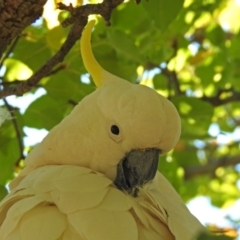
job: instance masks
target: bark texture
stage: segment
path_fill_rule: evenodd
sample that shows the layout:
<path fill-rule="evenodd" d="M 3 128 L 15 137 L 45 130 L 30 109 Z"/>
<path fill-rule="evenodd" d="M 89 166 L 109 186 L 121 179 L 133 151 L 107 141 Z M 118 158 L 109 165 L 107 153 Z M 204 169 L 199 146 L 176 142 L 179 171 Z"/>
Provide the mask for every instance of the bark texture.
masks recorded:
<path fill-rule="evenodd" d="M 0 0 L 0 58 L 5 50 L 15 37 L 17 37 L 22 31 L 25 28 L 32 23 L 42 15 L 43 7 L 47 0 Z"/>

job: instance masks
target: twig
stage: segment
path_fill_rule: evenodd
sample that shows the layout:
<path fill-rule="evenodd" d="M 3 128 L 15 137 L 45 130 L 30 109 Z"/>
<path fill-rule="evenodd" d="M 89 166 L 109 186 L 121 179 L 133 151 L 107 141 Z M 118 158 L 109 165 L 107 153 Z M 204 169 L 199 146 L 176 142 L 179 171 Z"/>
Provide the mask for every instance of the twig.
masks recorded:
<path fill-rule="evenodd" d="M 20 131 L 15 115 L 13 111 L 14 108 L 9 104 L 5 98 L 3 98 L 3 101 L 4 103 L 11 115 L 11 120 L 13 124 L 15 130 L 18 143 L 19 149 L 19 153 L 20 153 L 19 157 L 16 162 L 15 165 L 18 166 L 20 161 L 23 159 L 25 159 L 25 157 L 23 153 L 24 151 L 24 146 L 22 138 Z"/>
<path fill-rule="evenodd" d="M 162 67 L 157 64 L 156 64 L 149 62 L 148 62 L 145 67 L 147 69 L 149 69 L 158 68 L 164 76 L 168 79 L 170 85 L 174 88 L 176 95 L 181 95 L 185 93 L 181 90 L 179 81 L 177 77 L 177 75 L 175 71 L 171 71 L 166 67 Z M 167 60 L 166 64 L 168 62 Z"/>
<path fill-rule="evenodd" d="M 182 91 L 181 91 L 179 82 L 177 78 L 176 72 L 174 71 L 170 71 L 169 69 L 165 68 L 163 68 L 159 67 L 162 72 L 162 74 L 166 76 L 169 81 L 169 83 L 173 86 L 176 93 L 176 95 L 181 95 L 185 93 Z"/>
<path fill-rule="evenodd" d="M 15 47 L 20 37 L 21 36 L 17 36 L 14 40 L 12 44 L 10 46 L 6 53 L 4 53 L 0 61 L 0 69 L 2 68 L 3 64 L 6 59 L 7 58 L 8 58 L 10 54 L 11 54 Z"/>
<path fill-rule="evenodd" d="M 170 93 L 172 86 L 175 92 L 175 95 L 181 95 L 185 93 L 181 90 L 179 80 L 178 80 L 176 72 L 170 70 L 166 67 L 162 67 L 157 64 L 152 63 L 148 63 L 147 66 L 151 68 L 158 68 L 164 76 L 168 79 L 169 85 L 169 91 Z M 173 38 L 171 45 L 171 46 L 173 49 L 173 53 L 169 59 L 165 61 L 166 65 L 167 66 L 167 65 L 170 61 L 172 59 L 175 57 L 176 57 L 178 49 L 178 43 L 177 38 Z"/>
<path fill-rule="evenodd" d="M 175 95 L 181 95 L 185 93 L 181 90 L 179 81 L 177 77 L 177 75 L 175 71 L 171 71 L 166 67 L 164 68 L 160 67 L 160 69 L 162 72 L 166 77 L 169 81 L 170 85 L 173 86 L 175 93 Z M 173 49 L 174 50 L 172 55 L 166 62 L 167 65 L 170 61 L 172 59 L 177 56 L 178 47 L 178 43 L 177 38 L 173 38 L 171 45 Z"/>
<path fill-rule="evenodd" d="M 64 21 L 62 24 L 65 28 L 66 27 L 74 23 L 79 17 L 79 16 L 83 17 L 87 17 L 92 14 L 98 14 L 102 16 L 105 20 L 107 25 L 108 25 L 109 27 L 110 23 L 111 14 L 114 8 L 115 8 L 125 0 L 105 0 L 101 3 L 95 4 L 86 4 L 86 5 L 75 8 L 72 7 L 72 3 L 68 6 L 62 3 L 58 3 L 59 9 L 64 10 L 66 10 L 70 12 L 72 16 Z"/>

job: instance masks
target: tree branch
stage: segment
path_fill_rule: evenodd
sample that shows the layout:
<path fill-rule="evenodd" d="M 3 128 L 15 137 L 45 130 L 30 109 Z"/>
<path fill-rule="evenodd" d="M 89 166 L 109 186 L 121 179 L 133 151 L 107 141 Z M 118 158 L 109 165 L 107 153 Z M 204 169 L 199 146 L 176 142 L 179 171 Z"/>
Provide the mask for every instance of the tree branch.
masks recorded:
<path fill-rule="evenodd" d="M 50 59 L 38 70 L 27 80 L 21 83 L 17 84 L 17 86 L 12 88 L 11 87 L 7 87 L 0 91 L 0 98 L 7 97 L 5 96 L 15 95 L 20 96 L 32 89 L 42 78 L 49 74 L 54 66 L 61 62 L 80 36 L 83 29 L 87 21 L 87 19 L 83 19 L 82 21 L 76 21 L 67 38 L 67 39 L 58 52 Z"/>
<path fill-rule="evenodd" d="M 162 72 L 159 74 L 163 74 L 166 77 L 169 82 L 172 87 L 173 85 L 174 92 L 175 90 L 176 95 L 181 95 L 185 93 L 181 90 L 179 81 L 177 77 L 177 75 L 175 71 L 171 71 L 166 67 L 162 67 L 156 64 L 149 62 L 148 62 L 145 67 L 147 70 L 156 68 L 160 70 Z"/>
<path fill-rule="evenodd" d="M 168 79 L 170 83 L 173 87 L 175 91 L 176 96 L 177 95 L 181 95 L 185 93 L 180 89 L 179 79 L 178 81 L 176 73 L 175 71 L 171 71 L 167 68 L 161 68 L 160 66 L 160 70 L 161 70 L 163 75 Z"/>
<path fill-rule="evenodd" d="M 11 86 L 19 84 L 23 82 L 24 81 L 20 80 L 17 79 L 10 82 L 4 80 L 4 77 L 0 77 L 0 87 L 1 85 L 4 86 Z M 48 74 L 46 76 L 54 75 L 55 74 L 62 70 L 66 69 L 67 65 L 66 63 L 62 63 L 60 64 Z M 40 85 L 39 85 L 35 85 L 35 87 L 44 87 Z"/>
<path fill-rule="evenodd" d="M 229 88 L 231 89 L 219 89 L 216 95 L 212 97 L 202 96 L 204 97 L 200 98 L 202 100 L 208 102 L 214 106 L 216 107 L 217 106 L 223 105 L 228 103 L 236 101 L 240 101 L 240 92 L 235 91 L 233 88 Z M 229 96 L 225 98 L 221 98 L 221 97 L 223 93 L 227 93 L 231 96 Z"/>
<path fill-rule="evenodd" d="M 185 167 L 184 169 L 185 173 L 184 178 L 185 176 L 185 180 L 188 180 L 195 177 L 206 174 L 210 174 L 210 175 L 214 174 L 215 170 L 220 167 L 234 166 L 235 165 L 240 163 L 240 155 L 235 155 L 237 156 L 225 156 L 219 159 L 214 159 L 210 160 L 207 164 L 200 166 L 202 165 L 197 165 Z"/>
<path fill-rule="evenodd" d="M 105 0 L 100 4 L 88 4 L 74 9 L 70 6 L 66 6 L 60 3 L 60 9 L 66 9 L 70 11 L 73 16 L 63 23 L 66 26 L 72 23 L 74 23 L 69 33 L 65 42 L 61 47 L 57 53 L 50 59 L 38 70 L 27 80 L 23 82 L 18 84 L 14 87 L 6 87 L 0 91 L 0 99 L 11 95 L 15 95 L 20 96 L 29 91 L 44 77 L 50 73 L 54 66 L 55 66 L 63 60 L 68 52 L 70 51 L 73 46 L 80 37 L 83 29 L 87 22 L 88 16 L 92 14 L 101 14 L 108 24 L 113 10 L 113 9 L 123 2 L 123 0 Z"/>
<path fill-rule="evenodd" d="M 0 35 L 0 58 L 7 47 L 22 31 L 25 28 L 42 15 L 43 7 L 47 0 L 5 0 L 0 2 L 0 30 L 1 28 Z"/>
<path fill-rule="evenodd" d="M 8 110 L 11 115 L 11 120 L 13 124 L 15 130 L 18 143 L 19 149 L 19 153 L 20 153 L 18 158 L 15 164 L 17 166 L 18 166 L 20 161 L 23 159 L 25 159 L 25 157 L 23 153 L 24 151 L 24 146 L 20 130 L 14 113 L 13 110 L 14 108 L 9 104 L 5 98 L 4 97 L 3 101 Z"/>
<path fill-rule="evenodd" d="M 79 17 L 79 16 L 83 17 L 87 17 L 92 14 L 98 14 L 102 16 L 105 20 L 107 25 L 110 25 L 110 20 L 113 9 L 115 8 L 123 2 L 125 0 L 105 0 L 101 3 L 95 4 L 86 4 L 86 5 L 75 8 L 72 7 L 72 3 L 68 6 L 62 3 L 59 3 L 59 9 L 64 10 L 66 10 L 70 12 L 72 16 L 66 20 L 61 24 L 65 27 L 66 27 L 74 23 Z"/>

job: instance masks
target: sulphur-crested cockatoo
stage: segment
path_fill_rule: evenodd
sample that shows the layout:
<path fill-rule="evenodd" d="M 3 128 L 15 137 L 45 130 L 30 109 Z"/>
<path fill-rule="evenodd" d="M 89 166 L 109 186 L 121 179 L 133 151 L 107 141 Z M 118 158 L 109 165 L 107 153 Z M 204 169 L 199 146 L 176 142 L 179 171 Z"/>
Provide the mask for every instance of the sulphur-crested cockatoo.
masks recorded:
<path fill-rule="evenodd" d="M 81 40 L 81 52 L 85 66 L 93 78 L 97 88 L 94 92 L 84 98 L 64 120 L 50 131 L 43 141 L 32 150 L 26 160 L 26 166 L 19 176 L 10 183 L 10 192 L 0 205 L 0 240 L 169 240 L 192 240 L 202 230 L 202 226 L 199 222 L 189 211 L 179 196 L 171 185 L 161 173 L 157 172 L 158 158 L 160 153 L 164 153 L 172 149 L 178 141 L 180 133 L 180 118 L 172 103 L 148 87 L 131 83 L 104 70 L 96 61 L 91 50 L 90 39 L 94 21 L 89 21 Z"/>

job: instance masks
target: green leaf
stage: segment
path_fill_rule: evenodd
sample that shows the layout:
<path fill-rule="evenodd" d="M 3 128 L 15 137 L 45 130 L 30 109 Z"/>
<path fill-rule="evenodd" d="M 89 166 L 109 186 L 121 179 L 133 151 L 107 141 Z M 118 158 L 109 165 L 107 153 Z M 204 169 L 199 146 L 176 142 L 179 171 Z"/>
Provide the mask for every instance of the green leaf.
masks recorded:
<path fill-rule="evenodd" d="M 184 167 L 190 165 L 198 164 L 198 159 L 197 154 L 194 148 L 189 146 L 187 146 L 188 151 L 174 151 L 173 156 L 179 164 L 179 166 L 183 166 Z"/>
<path fill-rule="evenodd" d="M 231 44 L 231 45 L 229 49 L 229 53 L 232 58 L 234 58 L 239 59 L 240 57 L 240 51 L 239 46 L 240 36 L 236 36 L 232 39 Z"/>
<path fill-rule="evenodd" d="M 122 78 L 132 82 L 136 82 L 137 77 L 137 73 L 136 71 L 137 65 L 135 61 L 129 61 L 129 59 L 125 60 L 121 54 L 117 55 L 115 51 L 114 50 L 110 51 L 109 52 L 109 48 L 106 52 L 103 46 L 99 46 L 95 48 L 94 49 L 94 54 L 96 58 L 99 62 L 103 68 L 115 75 Z"/>
<path fill-rule="evenodd" d="M 91 93 L 94 89 L 95 88 L 91 85 L 82 83 L 80 81 L 79 75 L 77 78 L 76 75 L 71 73 L 71 72 L 64 71 L 52 76 L 44 86 L 48 93 L 50 97 L 54 98 L 57 100 L 64 101 L 73 100 L 77 102 L 79 102 L 82 98 Z"/>
<path fill-rule="evenodd" d="M 200 66 L 196 68 L 196 73 L 199 78 L 200 76 L 202 87 L 204 88 L 208 86 L 213 82 L 213 78 L 215 74 L 214 68 L 212 65 L 212 67 L 208 65 L 207 66 L 203 65 L 204 66 Z"/>
<path fill-rule="evenodd" d="M 191 97 L 191 98 L 183 96 L 178 96 L 180 97 L 177 97 L 172 100 L 173 102 L 176 106 L 182 118 L 182 136 L 187 137 L 191 137 L 195 136 L 195 138 L 198 138 L 207 137 L 208 133 L 208 128 L 211 123 L 211 121 L 213 114 L 214 109 L 213 106 L 208 103 L 196 98 Z"/>
<path fill-rule="evenodd" d="M 142 1 L 143 6 L 146 11 L 153 20 L 154 18 L 155 24 L 161 31 L 165 31 L 169 25 L 173 22 L 183 7 L 184 0 L 151 0 L 147 1 Z"/>
<path fill-rule="evenodd" d="M 26 126 L 40 129 L 44 128 L 48 130 L 49 130 L 59 123 L 63 118 L 65 116 L 65 112 L 67 109 L 68 104 L 64 100 L 62 101 L 59 100 L 57 101 L 53 98 L 47 95 L 44 95 L 36 100 L 32 103 L 31 103 L 24 114 L 25 122 Z"/>
<path fill-rule="evenodd" d="M 27 36 L 24 38 L 23 36 L 18 42 L 18 44 L 14 50 L 13 57 L 15 59 L 17 59 L 26 64 L 29 68 L 33 70 L 37 70 L 41 66 L 46 63 L 47 60 L 52 56 L 51 49 L 46 45 L 46 41 L 44 37 L 41 36 L 43 35 L 36 35 L 34 31 L 33 33 L 31 30 L 33 28 L 28 28 L 26 34 Z"/>
<path fill-rule="evenodd" d="M 215 45 L 222 45 L 223 42 L 224 44 L 225 38 L 225 33 L 221 26 L 217 25 L 214 28 L 209 31 L 207 36 L 211 42 Z"/>
<path fill-rule="evenodd" d="M 112 15 L 112 26 L 110 27 L 116 27 L 121 30 L 126 32 L 128 30 L 133 30 L 135 33 L 136 31 L 139 33 L 143 32 L 143 31 L 148 29 L 150 25 L 150 23 L 148 15 L 144 9 L 143 8 L 141 3 L 137 7 L 135 2 L 133 1 L 128 1 L 127 3 L 123 4 L 118 7 L 118 11 L 114 11 Z"/>
<path fill-rule="evenodd" d="M 154 88 L 157 89 L 163 90 L 167 89 L 168 85 L 168 79 L 162 74 L 156 74 L 153 79 Z"/>
<path fill-rule="evenodd" d="M 46 41 L 50 49 L 52 49 L 54 53 L 55 52 L 60 48 L 66 39 L 66 34 L 61 26 L 59 26 L 50 30 L 46 35 Z"/>
<path fill-rule="evenodd" d="M 0 185 L 0 202 L 8 193 L 4 185 Z"/>
<path fill-rule="evenodd" d="M 109 42 L 114 49 L 121 54 L 127 59 L 132 60 L 136 61 L 134 62 L 142 63 L 141 58 L 141 56 L 138 49 L 134 43 L 134 39 L 130 36 L 119 30 L 113 30 L 108 32 L 108 38 Z"/>
<path fill-rule="evenodd" d="M 182 177 L 177 174 L 179 173 L 177 173 L 180 166 L 179 166 L 178 162 L 173 159 L 169 162 L 168 160 L 169 156 L 165 155 L 164 156 L 160 156 L 159 162 L 158 169 L 171 183 L 178 192 L 182 184 Z"/>
<path fill-rule="evenodd" d="M 198 236 L 197 240 L 229 240 L 233 239 L 233 238 L 226 236 L 216 236 L 205 233 L 201 233 L 203 234 L 200 234 L 200 236 Z"/>
<path fill-rule="evenodd" d="M 173 99 L 174 104 L 177 105 L 178 108 L 181 115 L 187 117 L 192 117 L 201 120 L 205 120 L 211 118 L 214 109 L 212 105 L 199 99 L 191 97 L 180 96 Z"/>
<path fill-rule="evenodd" d="M 0 164 L 1 168 L 0 181 L 0 185 L 3 185 L 13 178 L 14 174 L 14 167 L 15 163 L 18 159 L 20 156 L 20 152 L 18 142 L 11 122 L 8 123 L 3 125 L 0 130 Z"/>

